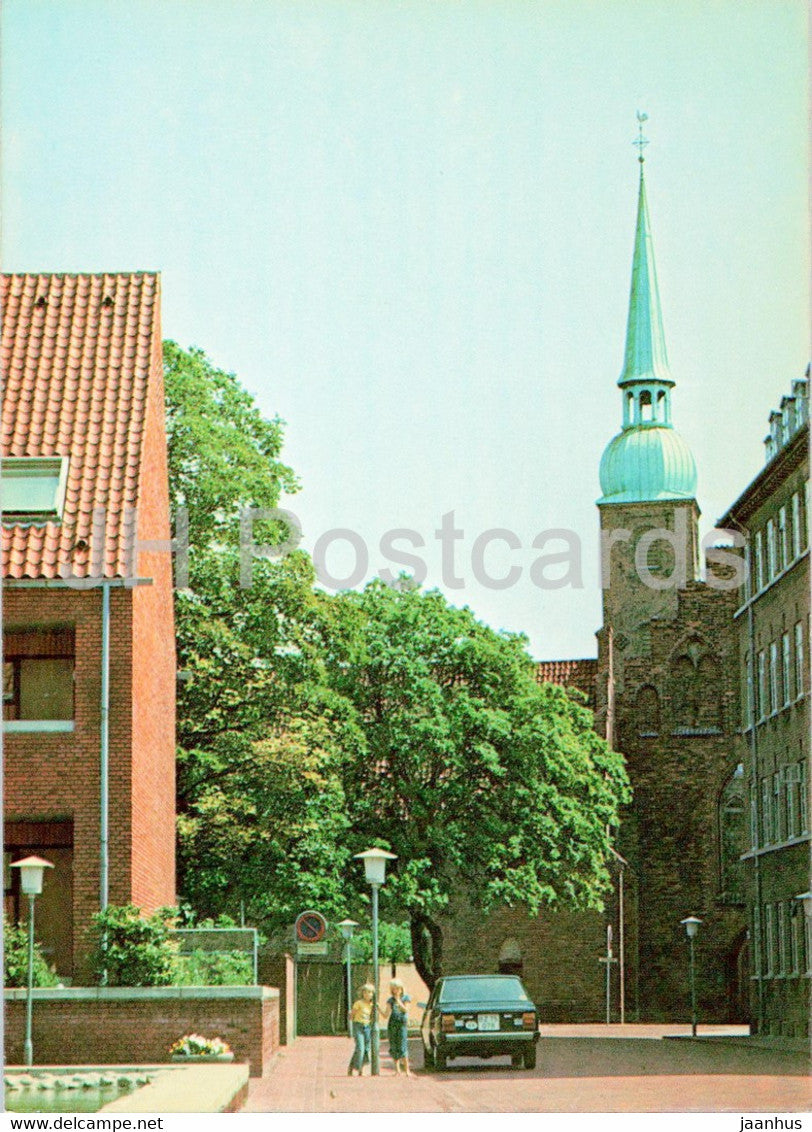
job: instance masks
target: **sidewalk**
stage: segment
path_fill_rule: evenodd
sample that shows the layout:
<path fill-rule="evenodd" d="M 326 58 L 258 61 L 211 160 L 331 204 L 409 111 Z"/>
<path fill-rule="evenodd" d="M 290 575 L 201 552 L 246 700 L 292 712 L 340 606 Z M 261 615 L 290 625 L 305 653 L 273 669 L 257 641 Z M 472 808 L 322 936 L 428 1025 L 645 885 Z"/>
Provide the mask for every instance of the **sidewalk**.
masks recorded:
<path fill-rule="evenodd" d="M 347 1077 L 347 1063 L 353 1048 L 347 1037 L 303 1037 L 281 1051 L 268 1077 L 251 1081 L 244 1112 L 622 1112 L 808 1112 L 812 1104 L 806 1059 L 803 1055 L 746 1047 L 741 1034 L 734 1034 L 730 1045 L 722 1038 L 706 1041 L 659 1041 L 654 1038 L 690 1036 L 690 1027 L 635 1027 L 633 1036 L 617 1032 L 621 1027 L 544 1027 L 538 1048 L 538 1068 L 533 1071 L 514 1070 L 506 1058 L 455 1060 L 446 1073 L 423 1073 L 420 1040 L 409 1042 L 415 1078 L 396 1077 L 383 1042 L 380 1077 Z M 718 1027 L 729 1034 L 731 1027 Z"/>

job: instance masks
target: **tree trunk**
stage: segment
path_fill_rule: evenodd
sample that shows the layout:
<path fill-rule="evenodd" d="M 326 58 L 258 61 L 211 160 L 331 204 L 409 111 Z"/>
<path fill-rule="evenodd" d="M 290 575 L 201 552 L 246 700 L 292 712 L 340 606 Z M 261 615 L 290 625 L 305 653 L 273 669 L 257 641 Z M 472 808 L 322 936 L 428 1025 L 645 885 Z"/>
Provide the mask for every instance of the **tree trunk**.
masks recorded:
<path fill-rule="evenodd" d="M 443 940 L 442 931 L 439 925 L 423 913 L 415 912 L 411 914 L 410 924 L 413 956 L 417 972 L 431 991 L 437 979 L 443 975 Z"/>

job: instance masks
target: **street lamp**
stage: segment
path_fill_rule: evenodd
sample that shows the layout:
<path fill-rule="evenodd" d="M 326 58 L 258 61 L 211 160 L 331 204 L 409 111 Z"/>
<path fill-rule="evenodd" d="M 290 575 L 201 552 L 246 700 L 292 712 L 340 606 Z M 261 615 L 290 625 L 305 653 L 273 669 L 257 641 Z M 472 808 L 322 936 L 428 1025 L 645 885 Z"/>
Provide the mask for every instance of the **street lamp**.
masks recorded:
<path fill-rule="evenodd" d="M 378 1010 L 380 977 L 378 957 L 378 889 L 385 883 L 386 867 L 387 861 L 396 859 L 396 855 L 379 848 L 372 848 L 355 855 L 355 858 L 363 860 L 365 869 L 365 877 L 372 889 L 372 938 L 373 952 L 372 956 L 374 984 L 371 1071 L 371 1075 L 379 1075 L 379 1049 L 380 1043 Z"/>
<path fill-rule="evenodd" d="M 358 923 L 350 919 L 345 919 L 337 924 L 345 944 L 347 999 L 348 1009 L 347 1013 L 349 1034 L 352 1038 L 352 1024 L 350 1020 L 352 1001 L 352 938 Z"/>
<path fill-rule="evenodd" d="M 694 916 L 689 916 L 680 922 L 685 928 L 689 943 L 690 955 L 690 974 L 692 1017 L 692 1036 L 697 1037 L 697 1014 L 696 991 L 695 965 L 694 942 L 699 926 L 704 921 Z"/>
<path fill-rule="evenodd" d="M 52 863 L 36 856 L 31 856 L 11 864 L 11 868 L 20 868 L 21 891 L 29 898 L 28 977 L 26 1012 L 26 1033 L 24 1045 L 24 1060 L 26 1067 L 31 1067 L 33 1062 L 32 1021 L 33 997 L 34 939 L 34 910 L 35 898 L 42 893 L 44 869 L 54 867 Z"/>

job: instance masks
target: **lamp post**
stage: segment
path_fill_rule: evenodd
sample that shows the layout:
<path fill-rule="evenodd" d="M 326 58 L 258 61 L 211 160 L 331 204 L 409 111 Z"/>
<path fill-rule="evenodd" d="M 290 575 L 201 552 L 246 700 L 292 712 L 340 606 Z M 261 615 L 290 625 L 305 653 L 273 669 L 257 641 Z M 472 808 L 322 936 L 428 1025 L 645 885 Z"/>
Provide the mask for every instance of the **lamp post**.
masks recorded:
<path fill-rule="evenodd" d="M 26 1067 L 31 1067 L 33 1062 L 32 1021 L 33 999 L 34 935 L 34 914 L 35 898 L 42 893 L 44 868 L 53 868 L 52 863 L 36 856 L 30 856 L 17 862 L 12 862 L 11 868 L 19 868 L 22 893 L 28 896 L 29 904 L 28 971 L 26 1010 L 26 1030 L 24 1046 L 24 1060 Z"/>
<path fill-rule="evenodd" d="M 685 928 L 689 943 L 690 965 L 691 1002 L 692 1014 L 692 1036 L 697 1037 L 697 1012 L 695 966 L 694 941 L 700 925 L 703 921 L 695 916 L 689 916 L 680 922 Z"/>
<path fill-rule="evenodd" d="M 396 855 L 379 848 L 372 848 L 355 855 L 356 859 L 364 860 L 365 876 L 372 889 L 372 937 L 373 953 L 372 957 L 374 985 L 371 1063 L 371 1075 L 379 1075 L 379 1050 L 380 1042 L 378 1009 L 380 984 L 380 977 L 378 955 L 378 895 L 380 887 L 385 883 L 386 861 L 396 859 Z"/>
<path fill-rule="evenodd" d="M 347 1022 L 349 1034 L 352 1038 L 352 1024 L 350 1020 L 352 1001 L 352 941 L 354 930 L 359 924 L 351 919 L 345 919 L 337 924 L 345 943 L 346 978 L 347 996 Z"/>

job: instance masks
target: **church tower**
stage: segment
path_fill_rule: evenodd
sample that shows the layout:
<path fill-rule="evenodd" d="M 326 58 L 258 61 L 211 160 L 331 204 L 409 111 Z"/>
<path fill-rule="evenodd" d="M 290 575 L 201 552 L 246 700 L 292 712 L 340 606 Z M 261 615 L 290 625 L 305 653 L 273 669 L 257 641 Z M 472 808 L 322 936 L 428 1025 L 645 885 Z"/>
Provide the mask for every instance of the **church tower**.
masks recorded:
<path fill-rule="evenodd" d="M 697 576 L 697 539 L 696 466 L 689 447 L 673 425 L 671 397 L 674 384 L 667 358 L 646 193 L 642 136 L 638 139 L 640 170 L 636 228 L 624 363 L 618 383 L 622 396 L 622 429 L 609 443 L 600 462 L 601 498 L 597 501 L 600 508 L 604 623 L 627 635 L 653 616 L 673 616 L 676 609 L 676 591 Z"/>
<path fill-rule="evenodd" d="M 667 357 L 645 184 L 642 129 L 643 115 L 639 115 L 639 189 L 625 353 L 620 380 L 623 424 L 606 448 L 600 463 L 600 512 L 604 625 L 597 635 L 596 725 L 625 757 L 633 792 L 632 804 L 622 820 L 618 849 L 629 864 L 636 895 L 627 915 L 636 921 L 634 1007 L 640 1019 L 668 1020 L 687 999 L 686 969 L 677 959 L 682 943 L 680 921 L 691 914 L 702 918 L 702 951 L 698 975 L 700 1003 L 705 1017 L 741 1020 L 746 992 L 741 852 L 744 805 L 741 771 L 734 753 L 738 718 L 736 677 L 737 659 L 733 631 L 734 595 L 699 578 L 697 472 L 690 448 L 674 426 L 672 401 L 675 385 Z"/>

